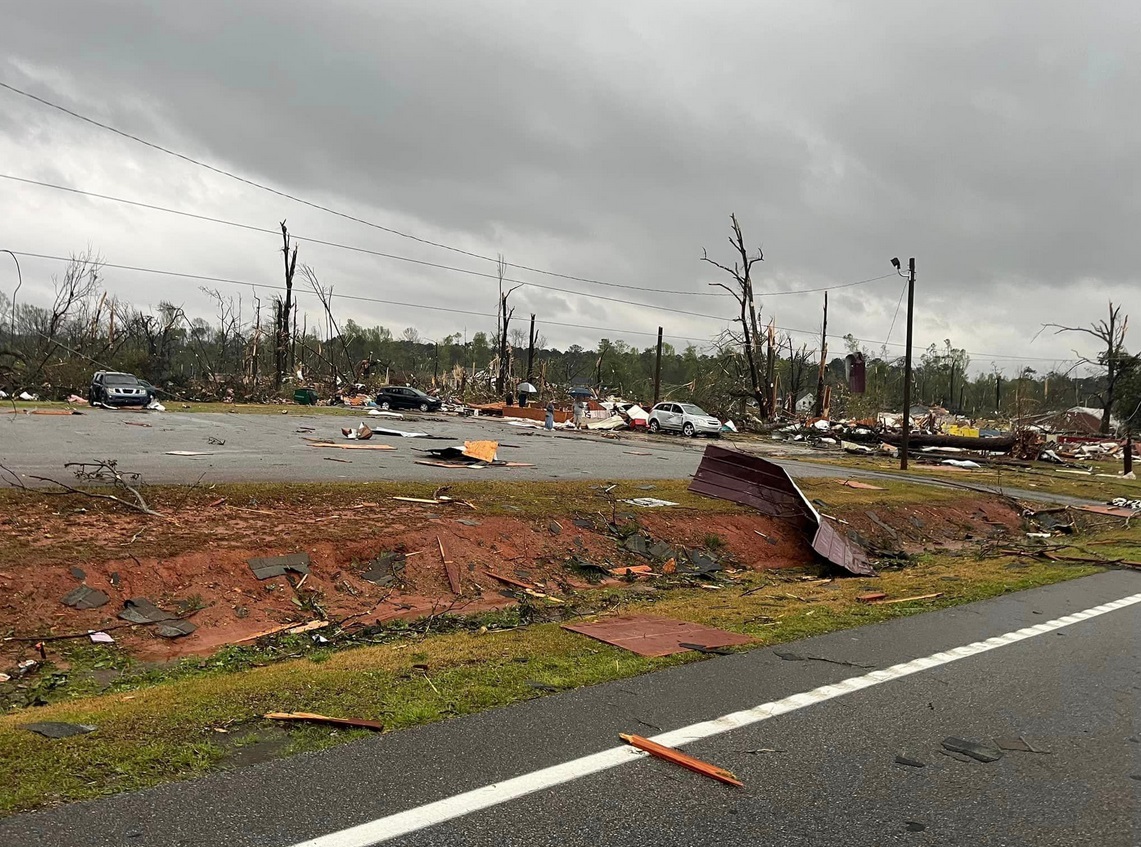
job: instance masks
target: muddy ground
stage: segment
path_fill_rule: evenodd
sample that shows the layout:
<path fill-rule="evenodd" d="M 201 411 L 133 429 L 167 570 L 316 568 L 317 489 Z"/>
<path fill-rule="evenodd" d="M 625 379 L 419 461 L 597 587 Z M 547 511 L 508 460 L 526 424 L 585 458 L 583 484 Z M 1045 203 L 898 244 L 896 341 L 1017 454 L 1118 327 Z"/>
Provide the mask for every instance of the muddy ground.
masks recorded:
<path fill-rule="evenodd" d="M 346 628 L 443 612 L 470 613 L 498 609 L 518 603 L 523 588 L 492 577 L 493 573 L 524 584 L 537 594 L 558 597 L 599 584 L 622 586 L 657 577 L 618 578 L 607 569 L 647 565 L 656 573 L 696 583 L 714 581 L 735 570 L 760 570 L 813 565 L 814 557 L 806 542 L 788 523 L 731 507 L 726 513 L 673 508 L 558 512 L 540 517 L 487 514 L 459 505 L 360 501 L 340 504 L 304 503 L 282 508 L 248 508 L 225 503 L 199 504 L 180 510 L 176 521 L 160 521 L 73 501 L 30 501 L 0 518 L 0 544 L 6 551 L 0 573 L 0 669 L 35 655 L 34 640 L 103 630 L 132 655 L 155 662 L 206 653 L 296 624 L 325 619 Z M 1018 532 L 1021 522 L 1016 510 L 995 499 L 967 497 L 928 505 L 885 505 L 832 511 L 875 554 L 952 549 Z M 195 624 L 196 631 L 180 638 L 160 638 L 154 625 L 129 625 L 117 617 L 127 599 L 142 597 Z M 306 552 L 311 560 L 308 576 L 288 574 L 259 581 L 249 569 L 249 558 Z M 106 593 L 110 600 L 99 608 L 77 611 L 60 600 L 81 584 Z M 393 583 L 382 586 L 362 578 L 375 558 L 386 553 L 398 553 Z M 682 577 L 693 561 L 715 560 L 721 571 Z M 450 581 L 443 560 L 453 563 Z M 631 535 L 643 537 L 648 553 Z"/>

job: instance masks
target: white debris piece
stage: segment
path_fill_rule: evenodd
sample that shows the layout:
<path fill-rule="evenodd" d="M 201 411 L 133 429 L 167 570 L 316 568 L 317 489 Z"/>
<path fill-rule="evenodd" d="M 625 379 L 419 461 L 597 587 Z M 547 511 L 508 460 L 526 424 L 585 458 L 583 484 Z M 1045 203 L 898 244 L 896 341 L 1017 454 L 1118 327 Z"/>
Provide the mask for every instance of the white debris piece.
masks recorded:
<path fill-rule="evenodd" d="M 638 404 L 634 404 L 625 410 L 625 414 L 633 421 L 648 421 L 649 413 Z"/>
<path fill-rule="evenodd" d="M 945 465 L 949 465 L 960 468 L 973 469 L 980 469 L 982 466 L 976 462 L 969 460 L 946 459 L 941 463 Z"/>
<path fill-rule="evenodd" d="M 369 416 L 379 416 L 397 419 L 403 419 L 404 415 L 385 410 L 371 409 L 368 413 Z"/>
<path fill-rule="evenodd" d="M 416 432 L 408 432 L 392 429 L 380 427 L 373 427 L 372 432 L 386 435 L 403 437 L 407 438 L 428 437 L 428 433 Z"/>
<path fill-rule="evenodd" d="M 639 497 L 641 498 L 625 499 L 621 501 L 628 504 L 648 508 L 675 506 L 679 505 L 675 502 L 649 497 Z"/>
<path fill-rule="evenodd" d="M 587 422 L 586 427 L 589 430 L 613 430 L 626 427 L 626 422 L 619 416 L 615 415 L 600 421 Z"/>

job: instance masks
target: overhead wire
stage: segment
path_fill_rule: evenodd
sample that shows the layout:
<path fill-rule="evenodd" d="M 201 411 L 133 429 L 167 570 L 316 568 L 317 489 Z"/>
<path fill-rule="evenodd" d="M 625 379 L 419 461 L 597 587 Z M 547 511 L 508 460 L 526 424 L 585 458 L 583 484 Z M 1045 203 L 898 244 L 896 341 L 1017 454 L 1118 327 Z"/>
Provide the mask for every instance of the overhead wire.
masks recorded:
<path fill-rule="evenodd" d="M 99 261 L 101 267 L 223 284 L 284 292 L 286 288 L 282 285 L 150 268 Z M 359 295 L 336 293 L 335 298 L 341 299 L 417 309 L 421 309 L 493 319 L 495 315 L 490 313 L 417 303 L 412 303 Z M 603 331 L 656 336 L 656 331 L 648 332 L 542 320 L 536 319 L 537 324 Z M 12 251 L 18 256 L 35 259 L 70 262 L 72 257 L 59 256 L 23 251 Z M 296 286 L 293 290 L 293 297 L 316 296 L 315 292 Z M 665 337 L 686 340 L 692 340 L 687 336 L 670 335 Z"/>
<path fill-rule="evenodd" d="M 137 143 L 233 180 L 305 206 L 391 234 L 427 245 L 486 261 L 498 262 L 501 258 L 488 256 L 385 226 L 281 190 L 195 158 L 112 126 L 0 80 L 0 87 L 77 119 Z M 276 233 L 271 230 L 147 204 L 43 183 L 47 187 L 60 189 L 167 212 L 263 232 Z M 516 263 L 504 262 L 506 266 L 557 278 L 605 286 L 641 290 L 647 289 L 634 286 L 556 272 Z M 487 277 L 493 275 L 462 269 L 458 269 L 370 250 L 311 239 L 302 239 L 298 235 L 298 239 L 382 256 Z M 664 307 L 654 306 L 579 292 L 569 292 L 564 289 L 553 289 L 561 292 L 603 299 L 720 321 L 732 319 Z M 351 295 L 338 295 L 344 298 L 449 312 L 482 315 L 482 313 L 418 304 L 409 304 Z M 772 292 L 763 296 L 809 293 L 872 283 L 893 275 L 886 274 L 879 277 L 831 286 L 782 292 Z M 1049 357 L 1019 357 L 978 353 L 973 355 L 996 359 L 1058 361 Z M 219 279 L 215 282 L 248 285 L 255 287 L 276 288 L 270 285 Z M 149 272 L 194 278 L 199 278 L 193 275 L 153 270 Z M 783 328 L 784 331 L 815 335 L 813 331 Z M 527 281 L 515 281 L 523 284 L 541 288 L 546 286 Z M 699 292 L 663 292 L 659 289 L 652 289 L 659 293 L 687 294 Z M 149 270 L 107 264 L 108 267 L 122 267 L 128 270 Z M 34 181 L 13 177 L 9 178 L 30 183 Z M 867 343 L 879 343 L 866 339 L 855 339 Z M 60 259 L 59 257 L 38 256 L 42 258 Z M 906 346 L 904 343 L 891 346 Z M 627 333 L 633 330 L 620 330 Z M 22 255 L 37 256 L 28 253 Z"/>
<path fill-rule="evenodd" d="M 107 124 L 0 80 L 0 87 L 77 119 L 122 137 L 225 177 L 302 205 L 394 235 L 424 244 L 474 258 L 495 263 L 500 262 L 500 257 L 492 257 L 415 235 L 362 218 L 272 187 L 260 182 L 203 161 Z M 604 286 L 642 290 L 653 290 L 660 293 L 697 294 L 716 294 L 712 292 L 664 292 L 660 289 L 649 289 L 553 271 L 516 263 L 504 262 L 506 266 L 551 277 Z M 873 282 L 884 277 L 879 277 L 840 286 L 857 285 Z"/>
<path fill-rule="evenodd" d="M 171 214 L 274 236 L 281 234 L 279 230 L 186 211 L 57 184 L 0 173 L 0 178 L 21 183 Z M 311 237 L 291 231 L 291 236 L 299 241 L 331 247 L 489 279 L 498 279 L 498 275 L 422 260 L 363 247 Z M 894 275 L 886 274 L 876 277 L 822 287 L 764 292 L 765 297 L 805 294 L 841 289 L 873 283 Z M 716 292 L 665 290 L 659 288 L 612 283 L 604 284 L 639 291 L 681 296 L 726 297 L 723 293 Z M 504 276 L 503 281 L 564 293 L 607 299 L 603 296 L 584 292 L 569 291 L 565 288 L 545 285 L 528 280 Z M 627 300 L 613 300 L 613 302 L 631 303 Z M 649 305 L 635 303 L 631 305 Z"/>
<path fill-rule="evenodd" d="M 902 302 L 902 300 L 906 292 L 908 283 L 905 281 L 899 298 L 897 301 L 897 306 L 891 322 L 884 346 L 889 346 L 891 337 L 899 312 Z"/>
<path fill-rule="evenodd" d="M 285 286 L 219 277 L 106 262 L 100 261 L 101 266 L 115 269 L 238 286 L 284 291 Z M 336 297 L 342 299 L 490 318 L 495 315 L 482 312 L 416 303 L 411 303 L 367 296 L 337 293 Z M 656 336 L 656 331 L 640 331 L 627 328 L 615 328 L 536 319 L 536 324 L 609 332 Z M 1022 361 L 1046 361 L 1057 362 L 1070 360 L 1054 357 L 1012 356 L 968 351 L 969 355 L 983 358 Z M 12 251 L 18 256 L 42 260 L 68 262 L 71 257 L 24 251 Z M 817 337 L 818 331 L 788 327 L 776 326 L 781 331 Z M 872 339 L 852 337 L 855 341 L 871 344 L 881 343 Z M 313 293 L 294 287 L 294 295 L 306 295 Z M 828 338 L 844 340 L 846 335 L 828 334 Z M 692 340 L 689 336 L 672 335 L 674 339 Z M 893 342 L 889 346 L 905 347 L 905 343 Z"/>

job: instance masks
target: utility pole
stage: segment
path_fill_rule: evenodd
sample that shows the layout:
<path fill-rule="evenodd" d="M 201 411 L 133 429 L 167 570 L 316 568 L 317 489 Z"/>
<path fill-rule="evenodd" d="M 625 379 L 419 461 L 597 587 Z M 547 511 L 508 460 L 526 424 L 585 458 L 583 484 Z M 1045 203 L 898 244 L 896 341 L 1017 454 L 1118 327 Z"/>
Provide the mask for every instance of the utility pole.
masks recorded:
<path fill-rule="evenodd" d="M 536 339 L 535 332 L 535 314 L 530 314 L 530 320 L 529 341 L 526 378 L 526 382 L 532 382 L 533 378 L 533 373 L 535 346 Z"/>
<path fill-rule="evenodd" d="M 659 402 L 660 396 L 661 368 L 661 362 L 663 339 L 663 329 L 660 325 L 658 328 L 654 377 L 653 405 L 655 405 Z"/>
<path fill-rule="evenodd" d="M 815 401 L 815 417 L 823 417 L 824 409 L 825 374 L 827 351 L 827 328 L 828 294 L 825 290 L 824 297 L 823 318 L 821 344 L 821 353 L 818 376 L 817 393 Z"/>
<path fill-rule="evenodd" d="M 768 392 L 768 410 L 770 419 L 776 419 L 776 399 L 775 356 L 775 318 L 771 318 L 767 328 L 768 339 L 766 376 Z"/>
<path fill-rule="evenodd" d="M 906 470 L 908 466 L 908 454 L 911 424 L 910 411 L 912 368 L 913 323 L 914 288 L 915 284 L 915 260 L 913 256 L 909 261 L 908 290 L 905 365 L 905 379 L 903 393 L 904 414 L 900 453 L 900 470 Z"/>

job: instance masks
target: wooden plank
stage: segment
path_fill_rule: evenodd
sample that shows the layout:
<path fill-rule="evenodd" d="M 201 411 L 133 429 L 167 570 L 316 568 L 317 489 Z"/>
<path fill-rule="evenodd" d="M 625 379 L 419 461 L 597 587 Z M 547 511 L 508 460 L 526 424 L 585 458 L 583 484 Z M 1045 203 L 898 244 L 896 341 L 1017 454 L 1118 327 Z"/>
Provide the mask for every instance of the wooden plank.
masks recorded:
<path fill-rule="evenodd" d="M 726 784 L 738 787 L 743 787 L 743 783 L 736 778 L 734 774 L 724 769 L 683 753 L 673 748 L 667 747 L 640 736 L 620 733 L 619 737 L 625 742 L 654 756 L 668 761 L 695 772 Z"/>
<path fill-rule="evenodd" d="M 512 578 L 492 571 L 487 571 L 488 576 L 498 581 L 508 585 L 525 589 L 531 589 L 534 587 L 529 583 Z"/>
<path fill-rule="evenodd" d="M 365 728 L 380 731 L 384 730 L 384 725 L 376 721 L 352 718 L 337 718 L 313 713 L 299 712 L 290 713 L 278 712 L 270 712 L 263 716 L 268 719 L 282 721 L 295 721 L 324 723 L 341 726 L 346 726 L 358 728 Z"/>
<path fill-rule="evenodd" d="M 891 599 L 885 599 L 870 601 L 876 604 L 882 605 L 887 604 L 895 604 L 934 599 L 941 597 L 944 593 L 940 592 L 903 598 Z"/>
<path fill-rule="evenodd" d="M 457 595 L 462 594 L 462 586 L 458 569 L 453 562 L 447 559 L 441 539 L 437 535 L 437 542 L 447 578 L 452 592 Z"/>

